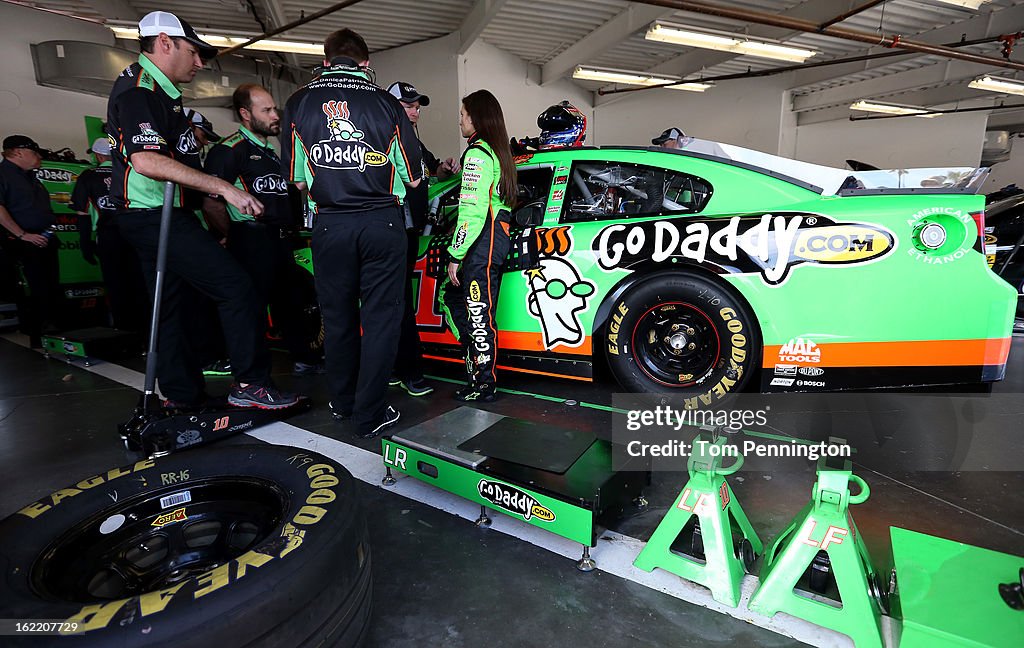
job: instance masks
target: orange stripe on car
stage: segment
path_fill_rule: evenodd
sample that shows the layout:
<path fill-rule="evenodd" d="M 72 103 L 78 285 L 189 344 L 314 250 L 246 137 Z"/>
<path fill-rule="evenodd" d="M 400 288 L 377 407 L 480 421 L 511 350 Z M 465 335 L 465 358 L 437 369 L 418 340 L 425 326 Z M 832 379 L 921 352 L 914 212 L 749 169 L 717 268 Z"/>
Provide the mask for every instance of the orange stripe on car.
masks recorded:
<path fill-rule="evenodd" d="M 592 382 L 592 379 L 583 377 L 569 375 L 522 368 L 500 365 L 496 365 L 496 368 L 506 371 L 525 373 L 563 379 L 568 379 L 586 382 Z M 450 358 L 425 354 L 423 358 L 464 365 L 465 359 Z"/>
<path fill-rule="evenodd" d="M 782 345 L 765 345 L 763 357 L 763 368 L 771 368 L 777 364 L 794 364 L 824 367 L 900 367 L 1001 365 L 1006 363 L 1011 343 L 1010 337 L 987 339 L 906 341 L 818 343 L 817 347 L 820 351 L 820 363 L 788 362 L 778 358 Z"/>
<path fill-rule="evenodd" d="M 547 352 L 566 355 L 590 356 L 592 349 L 591 337 L 587 336 L 580 347 L 568 347 L 560 346 L 550 350 L 545 348 L 542 333 L 537 333 L 501 330 L 499 334 L 500 340 L 499 350 L 512 350 L 538 352 Z M 420 330 L 420 338 L 423 342 L 456 346 L 458 343 L 450 332 L 439 333 Z"/>

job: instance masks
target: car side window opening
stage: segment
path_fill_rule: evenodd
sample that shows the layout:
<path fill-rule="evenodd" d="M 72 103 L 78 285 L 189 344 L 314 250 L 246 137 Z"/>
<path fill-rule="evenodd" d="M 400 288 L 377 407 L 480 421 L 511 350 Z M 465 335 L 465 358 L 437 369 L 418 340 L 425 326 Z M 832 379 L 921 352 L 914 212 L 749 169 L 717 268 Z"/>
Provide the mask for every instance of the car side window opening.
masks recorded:
<path fill-rule="evenodd" d="M 553 167 L 549 166 L 522 169 L 518 170 L 518 192 L 517 199 L 513 208 L 513 213 L 532 205 L 535 211 L 538 205 L 542 214 L 550 192 L 554 171 Z M 437 215 L 436 221 L 443 224 L 443 229 L 454 227 L 457 217 L 459 198 L 459 183 L 455 183 L 452 187 L 432 201 L 430 207 L 430 212 Z"/>
<path fill-rule="evenodd" d="M 710 184 L 699 178 L 679 171 L 629 163 L 585 161 L 573 165 L 561 222 L 573 222 L 694 213 L 701 212 L 713 193 Z"/>

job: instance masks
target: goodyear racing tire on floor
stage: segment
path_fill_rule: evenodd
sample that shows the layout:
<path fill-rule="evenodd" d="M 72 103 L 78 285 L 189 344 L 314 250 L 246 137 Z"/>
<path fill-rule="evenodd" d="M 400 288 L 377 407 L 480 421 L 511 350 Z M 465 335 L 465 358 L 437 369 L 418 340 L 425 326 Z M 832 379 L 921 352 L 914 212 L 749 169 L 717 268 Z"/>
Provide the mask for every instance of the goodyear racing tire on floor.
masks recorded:
<path fill-rule="evenodd" d="M 642 393 L 671 393 L 687 399 L 687 409 L 711 407 L 741 390 L 755 372 L 761 357 L 760 330 L 748 306 L 723 284 L 700 274 L 678 271 L 659 273 L 639 281 L 614 301 L 605 334 L 606 356 L 610 370 L 624 389 Z"/>
<path fill-rule="evenodd" d="M 320 455 L 287 446 L 235 446 L 183 452 L 159 459 L 147 459 L 82 480 L 30 504 L 0 522 L 0 618 L 60 622 L 46 626 L 29 626 L 34 632 L 3 639 L 4 645 L 66 645 L 94 647 L 166 646 L 187 647 L 353 646 L 360 644 L 367 633 L 371 598 L 370 550 L 364 516 L 356 499 L 354 478 L 339 464 Z M 44 630 L 57 631 L 70 637 L 34 634 Z"/>

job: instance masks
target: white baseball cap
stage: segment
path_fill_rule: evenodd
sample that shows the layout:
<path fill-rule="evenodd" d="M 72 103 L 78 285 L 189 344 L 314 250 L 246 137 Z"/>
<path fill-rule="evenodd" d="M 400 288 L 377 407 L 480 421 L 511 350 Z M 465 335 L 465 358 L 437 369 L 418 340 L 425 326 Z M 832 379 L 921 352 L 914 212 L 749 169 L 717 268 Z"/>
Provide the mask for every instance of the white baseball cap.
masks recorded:
<path fill-rule="evenodd" d="M 90 151 L 95 154 L 109 156 L 111 153 L 111 145 L 108 137 L 104 136 L 96 139 L 92 144 Z"/>
<path fill-rule="evenodd" d="M 200 55 L 204 60 L 213 58 L 217 53 L 217 48 L 202 40 L 188 23 L 171 13 L 162 11 L 154 11 L 145 15 L 139 22 L 139 37 L 156 36 L 163 32 L 171 37 L 181 38 L 196 46 Z"/>

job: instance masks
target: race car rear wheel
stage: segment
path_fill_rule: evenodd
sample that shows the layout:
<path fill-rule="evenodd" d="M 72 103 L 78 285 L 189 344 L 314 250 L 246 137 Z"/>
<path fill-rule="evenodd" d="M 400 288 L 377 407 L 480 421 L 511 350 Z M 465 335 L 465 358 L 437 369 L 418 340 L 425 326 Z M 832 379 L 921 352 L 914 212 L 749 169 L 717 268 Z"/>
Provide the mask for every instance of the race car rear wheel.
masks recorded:
<path fill-rule="evenodd" d="M 633 286 L 614 302 L 605 332 L 605 354 L 612 373 L 623 388 L 633 392 L 663 392 L 698 398 L 706 407 L 742 389 L 756 369 L 761 353 L 759 328 L 747 305 L 723 284 L 713 279 L 689 272 L 671 272 L 651 277 Z"/>
<path fill-rule="evenodd" d="M 371 596 L 370 550 L 366 526 L 356 495 L 354 480 L 340 464 L 320 455 L 291 447 L 240 445 L 180 452 L 157 460 L 148 459 L 80 481 L 27 506 L 0 522 L 0 608 L 8 618 L 61 620 L 77 647 L 173 646 L 177 647 L 356 646 L 368 633 Z M 63 637 L 50 637 L 52 643 L 62 643 Z"/>

